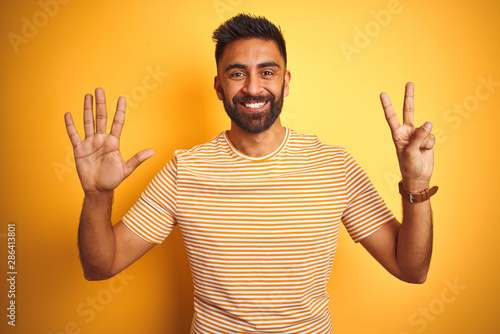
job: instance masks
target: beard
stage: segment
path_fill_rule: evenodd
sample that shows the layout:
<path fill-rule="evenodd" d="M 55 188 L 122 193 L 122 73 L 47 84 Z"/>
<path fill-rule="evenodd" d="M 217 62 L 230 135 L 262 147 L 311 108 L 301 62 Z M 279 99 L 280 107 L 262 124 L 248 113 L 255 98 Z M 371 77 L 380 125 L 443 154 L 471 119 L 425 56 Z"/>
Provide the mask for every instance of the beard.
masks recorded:
<path fill-rule="evenodd" d="M 222 87 L 220 88 L 224 107 L 227 114 L 236 125 L 243 130 L 249 133 L 255 134 L 263 132 L 269 129 L 274 123 L 281 113 L 283 104 L 285 82 L 283 82 L 282 90 L 278 99 L 271 93 L 264 96 L 246 96 L 240 97 L 234 96 L 232 100 L 232 104 L 227 100 Z M 238 110 L 240 103 L 248 103 L 251 102 L 267 102 L 270 104 L 269 109 L 254 113 Z"/>

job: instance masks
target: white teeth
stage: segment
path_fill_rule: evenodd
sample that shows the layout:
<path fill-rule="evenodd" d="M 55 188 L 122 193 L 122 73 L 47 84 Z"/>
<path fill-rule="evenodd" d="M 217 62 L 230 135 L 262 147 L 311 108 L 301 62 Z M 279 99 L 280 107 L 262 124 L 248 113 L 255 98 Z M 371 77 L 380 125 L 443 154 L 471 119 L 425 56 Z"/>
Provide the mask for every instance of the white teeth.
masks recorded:
<path fill-rule="evenodd" d="M 250 108 L 255 109 L 263 107 L 266 103 L 267 102 L 262 102 L 260 103 L 245 103 L 244 105 L 246 108 Z"/>

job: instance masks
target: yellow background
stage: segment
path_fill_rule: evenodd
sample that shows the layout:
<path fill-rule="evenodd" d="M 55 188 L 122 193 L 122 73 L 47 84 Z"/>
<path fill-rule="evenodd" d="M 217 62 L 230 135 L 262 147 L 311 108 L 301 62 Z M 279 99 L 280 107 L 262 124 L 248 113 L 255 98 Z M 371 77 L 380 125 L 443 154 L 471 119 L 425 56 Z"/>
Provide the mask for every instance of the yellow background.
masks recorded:
<path fill-rule="evenodd" d="M 165 242 L 129 268 L 121 278 L 102 282 L 85 282 L 79 263 L 76 239 L 82 194 L 62 116 L 71 111 L 81 135 L 83 96 L 98 87 L 105 88 L 111 114 L 118 95 L 129 96 L 129 107 L 122 142 L 122 154 L 126 159 L 142 148 L 153 148 L 158 152 L 116 190 L 113 220 L 117 221 L 135 201 L 142 190 L 177 148 L 189 148 L 213 137 L 230 124 L 212 88 L 215 69 L 211 33 L 222 21 L 241 11 L 265 16 L 283 28 L 288 47 L 289 65 L 292 75 L 290 95 L 285 101 L 283 123 L 297 131 L 317 134 L 323 142 L 345 146 L 363 166 L 390 207 L 400 217 L 400 198 L 396 191 L 399 174 L 393 145 L 377 96 L 386 90 L 400 112 L 405 81 L 416 82 L 416 124 L 432 120 L 437 137 L 435 173 L 432 182 L 441 188 L 434 198 L 435 242 L 431 271 L 425 285 L 409 285 L 392 277 L 359 245 L 354 244 L 343 229 L 329 288 L 335 333 L 403 334 L 426 333 L 498 333 L 499 275 L 499 162 L 500 78 L 499 1 L 415 0 L 328 1 L 242 0 L 150 1 L 32 0 L 0 3 L 0 158 L 0 255 L 0 311 L 0 333 L 189 333 L 192 310 L 191 276 L 178 229 Z M 16 327 L 7 326 L 6 237 L 8 222 L 16 222 L 17 238 Z M 152 70 L 162 73 L 155 80 L 148 76 Z"/>

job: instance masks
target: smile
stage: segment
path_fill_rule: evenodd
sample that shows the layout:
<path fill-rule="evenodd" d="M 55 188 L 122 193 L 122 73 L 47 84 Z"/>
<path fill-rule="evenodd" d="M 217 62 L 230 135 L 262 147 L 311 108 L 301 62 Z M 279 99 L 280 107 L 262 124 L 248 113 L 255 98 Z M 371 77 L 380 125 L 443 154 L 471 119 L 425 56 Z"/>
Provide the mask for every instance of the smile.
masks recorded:
<path fill-rule="evenodd" d="M 263 107 L 263 106 L 267 104 L 267 102 L 255 102 L 253 103 L 241 103 L 245 108 L 252 109 L 259 109 Z"/>

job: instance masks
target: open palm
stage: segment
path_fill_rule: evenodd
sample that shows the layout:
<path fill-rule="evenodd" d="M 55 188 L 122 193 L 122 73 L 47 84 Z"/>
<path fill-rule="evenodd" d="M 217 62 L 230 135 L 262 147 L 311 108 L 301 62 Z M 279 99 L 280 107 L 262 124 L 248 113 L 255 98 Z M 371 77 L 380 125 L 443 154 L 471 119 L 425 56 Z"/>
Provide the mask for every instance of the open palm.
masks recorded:
<path fill-rule="evenodd" d="M 95 92 L 96 98 L 96 114 L 94 123 L 93 106 L 93 97 L 90 93 L 85 96 L 84 103 L 84 122 L 85 138 L 82 142 L 69 112 L 65 114 L 65 120 L 67 131 L 73 147 L 77 170 L 84 192 L 100 192 L 113 190 L 143 162 L 154 154 L 153 150 L 149 149 L 141 151 L 128 160 L 124 161 L 119 150 L 120 135 L 124 124 L 126 104 L 125 98 L 119 97 L 112 126 L 109 134 L 106 134 L 107 116 L 105 95 L 102 88 L 97 88 Z"/>

